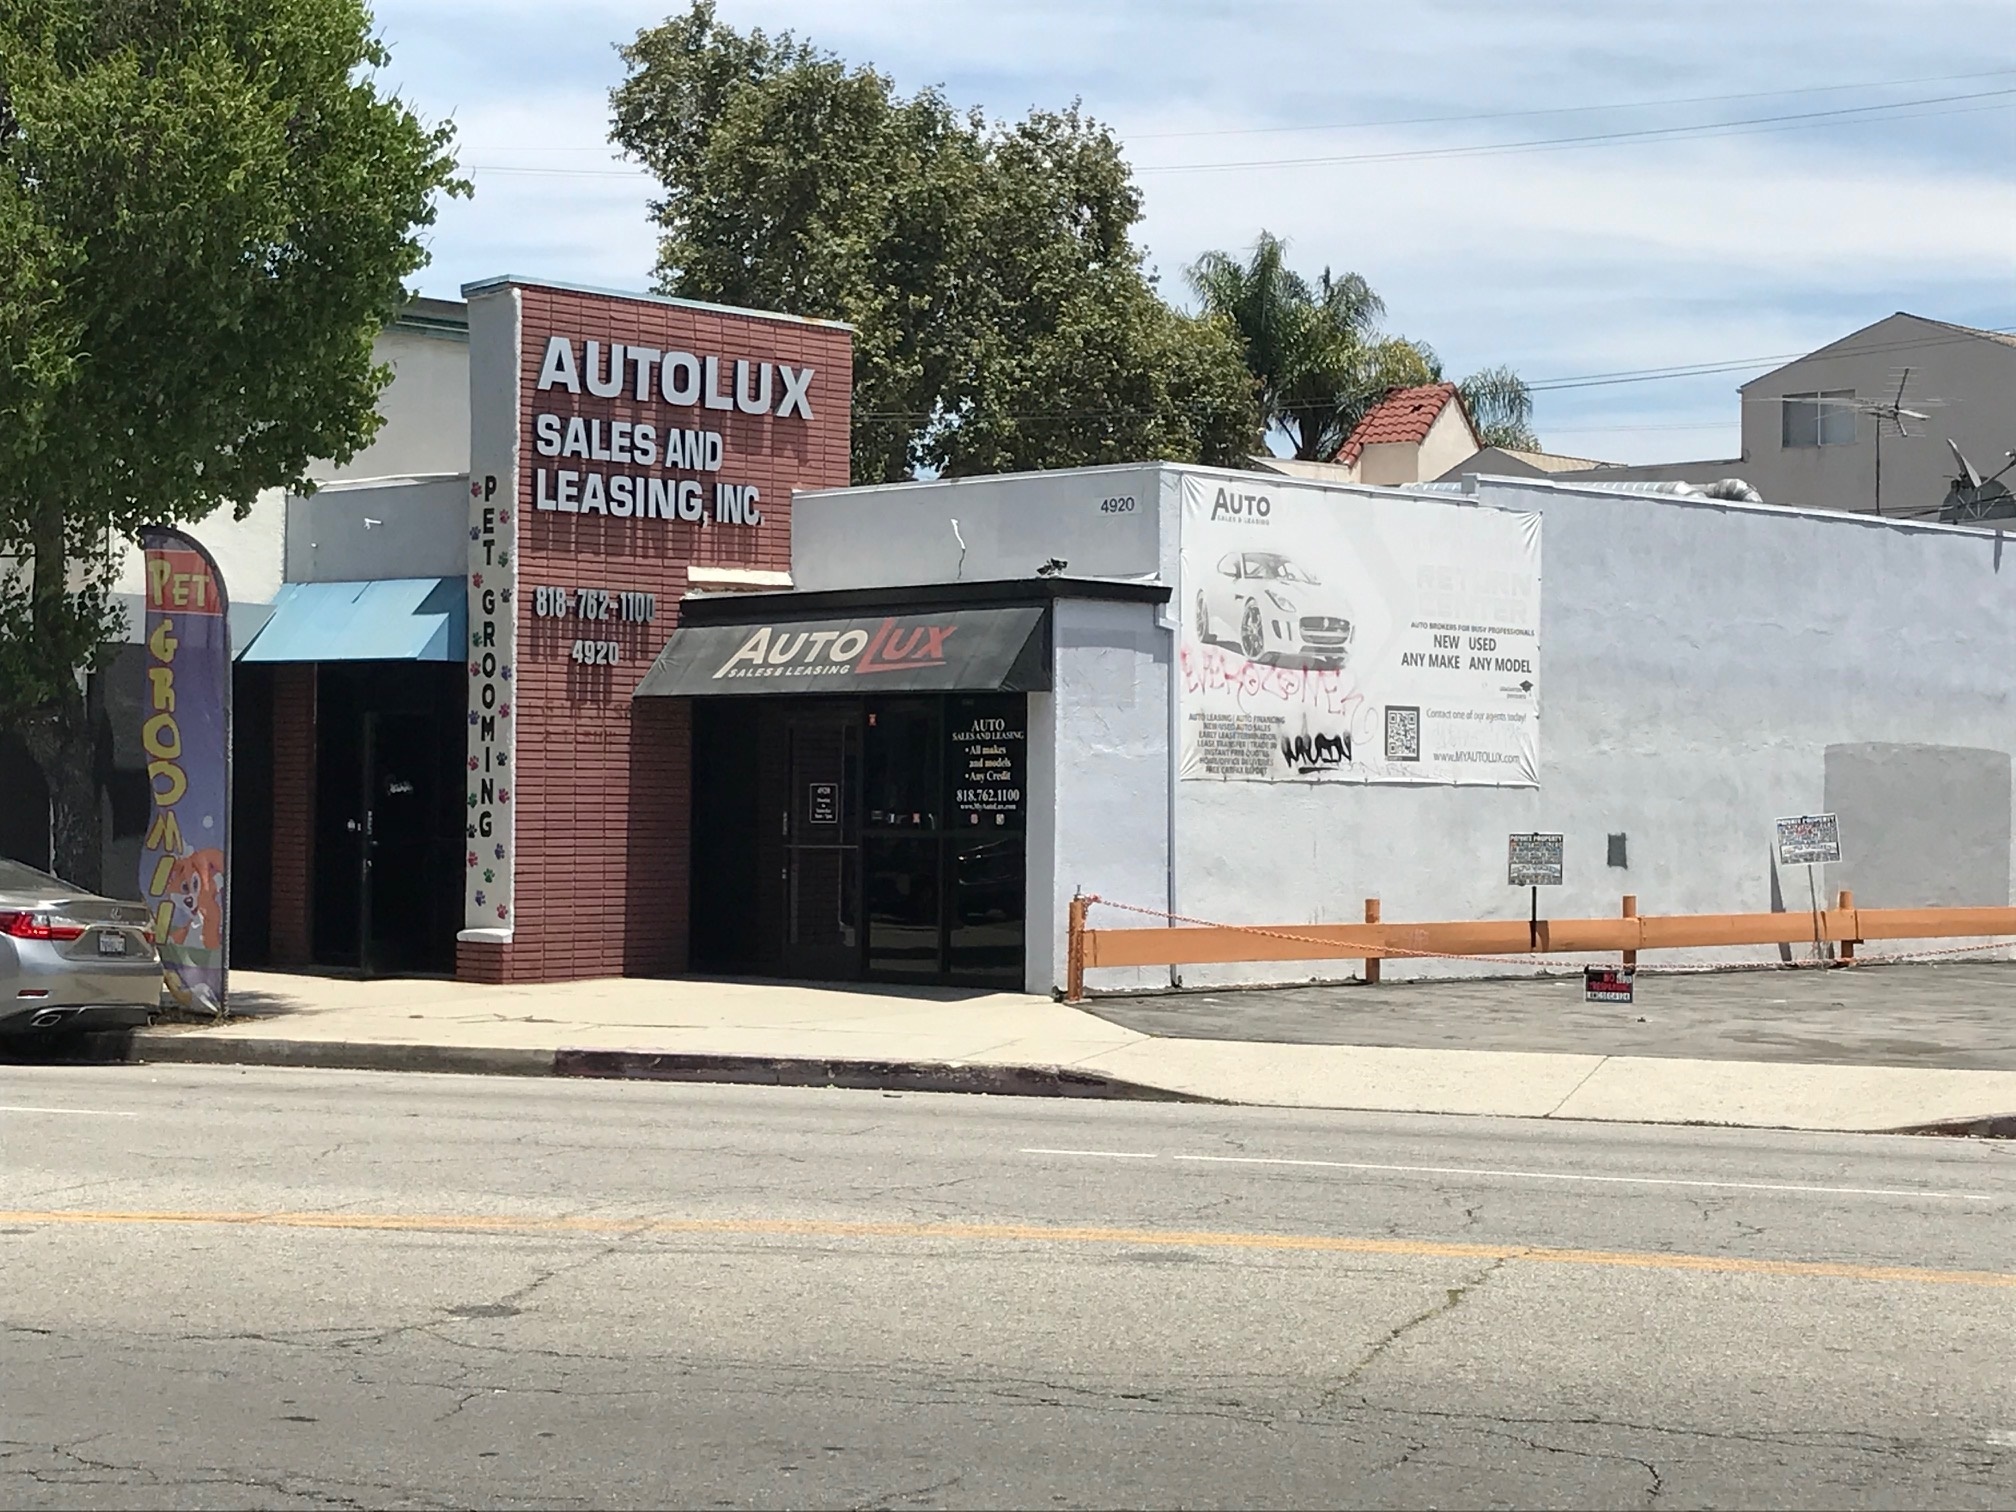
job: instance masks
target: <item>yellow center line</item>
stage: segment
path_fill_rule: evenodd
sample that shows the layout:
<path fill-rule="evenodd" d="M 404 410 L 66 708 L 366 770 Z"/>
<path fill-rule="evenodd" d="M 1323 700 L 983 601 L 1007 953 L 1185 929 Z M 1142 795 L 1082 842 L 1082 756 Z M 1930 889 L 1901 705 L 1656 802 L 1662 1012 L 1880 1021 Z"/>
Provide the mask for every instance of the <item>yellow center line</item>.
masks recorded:
<path fill-rule="evenodd" d="M 1236 1250 L 1518 1261 L 1525 1263 L 2016 1289 L 2016 1273 L 1725 1256 L 1337 1236 L 989 1223 L 922 1223 L 819 1220 L 617 1218 L 288 1212 L 21 1210 L 0 1212 L 0 1224 L 208 1226 L 393 1232 L 778 1237 L 1159 1246 Z"/>

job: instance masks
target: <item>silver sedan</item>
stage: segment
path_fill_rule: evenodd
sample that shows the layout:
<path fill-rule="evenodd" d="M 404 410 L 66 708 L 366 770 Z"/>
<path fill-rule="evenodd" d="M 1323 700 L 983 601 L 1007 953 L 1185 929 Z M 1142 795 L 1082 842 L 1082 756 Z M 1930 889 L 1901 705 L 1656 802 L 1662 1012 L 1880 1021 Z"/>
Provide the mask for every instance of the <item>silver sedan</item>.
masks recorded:
<path fill-rule="evenodd" d="M 45 1035 L 91 1029 L 131 1028 L 145 1025 L 158 1007 L 164 982 L 145 907 L 83 892 L 51 875 L 0 857 L 0 1036 Z"/>

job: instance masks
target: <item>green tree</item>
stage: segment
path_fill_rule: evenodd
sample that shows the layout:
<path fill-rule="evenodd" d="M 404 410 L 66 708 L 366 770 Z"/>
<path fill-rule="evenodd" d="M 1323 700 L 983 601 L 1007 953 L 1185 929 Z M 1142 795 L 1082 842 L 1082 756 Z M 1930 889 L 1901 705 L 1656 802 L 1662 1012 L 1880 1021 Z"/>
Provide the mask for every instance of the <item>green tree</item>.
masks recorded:
<path fill-rule="evenodd" d="M 1258 384 L 1265 423 L 1286 433 L 1298 460 L 1331 460 L 1365 413 L 1392 389 L 1442 380 L 1441 361 L 1426 343 L 1380 332 L 1385 303 L 1357 273 L 1334 275 L 1328 267 L 1312 282 L 1286 266 L 1286 242 L 1263 230 L 1245 261 L 1222 251 L 1205 252 L 1189 269 L 1189 282 L 1205 311 L 1227 320 L 1237 329 L 1248 367 Z M 1509 367 L 1486 369 L 1458 385 L 1484 443 L 1532 448 L 1530 391 Z"/>
<path fill-rule="evenodd" d="M 448 127 L 427 127 L 372 77 L 387 60 L 363 0 L 13 0 L 0 6 L 0 726 L 18 728 L 51 787 L 55 867 L 81 885 L 102 886 L 94 749 L 81 675 L 102 665 L 121 629 L 111 586 L 123 541 L 144 524 L 194 521 L 227 504 L 242 515 L 262 490 L 303 484 L 311 459 L 348 460 L 379 426 L 375 400 L 390 374 L 373 362 L 373 338 L 405 299 L 404 280 L 426 260 L 416 232 L 433 221 L 436 195 L 457 191 Z"/>
<path fill-rule="evenodd" d="M 896 481 L 924 470 L 958 474 L 1146 457 L 1233 462 L 1247 455 L 1258 438 L 1257 409 L 1229 327 L 1174 311 L 1158 297 L 1130 235 L 1141 214 L 1139 195 L 1113 136 L 1072 108 L 1001 127 L 954 108 L 934 89 L 904 97 L 876 70 L 852 67 L 794 37 L 734 32 L 704 0 L 621 48 L 629 76 L 612 92 L 613 139 L 655 174 L 664 192 L 651 209 L 661 234 L 656 284 L 670 294 L 844 320 L 855 327 L 853 475 L 858 482 Z"/>
<path fill-rule="evenodd" d="M 1482 445 L 1519 450 L 1540 450 L 1540 442 L 1532 427 L 1533 399 L 1529 388 L 1510 367 L 1500 365 L 1486 368 L 1461 381 L 1459 387 Z"/>

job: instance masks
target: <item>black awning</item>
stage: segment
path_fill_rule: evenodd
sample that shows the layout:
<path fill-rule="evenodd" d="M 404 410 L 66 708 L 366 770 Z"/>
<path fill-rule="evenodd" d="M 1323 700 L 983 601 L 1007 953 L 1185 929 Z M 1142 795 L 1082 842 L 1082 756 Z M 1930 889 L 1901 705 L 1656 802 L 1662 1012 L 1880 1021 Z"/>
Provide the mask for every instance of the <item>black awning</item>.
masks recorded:
<path fill-rule="evenodd" d="M 932 691 L 1042 691 L 1050 688 L 1046 607 L 952 608 L 930 613 L 801 619 L 784 617 L 732 625 L 690 625 L 677 629 L 635 690 L 636 697 Z"/>

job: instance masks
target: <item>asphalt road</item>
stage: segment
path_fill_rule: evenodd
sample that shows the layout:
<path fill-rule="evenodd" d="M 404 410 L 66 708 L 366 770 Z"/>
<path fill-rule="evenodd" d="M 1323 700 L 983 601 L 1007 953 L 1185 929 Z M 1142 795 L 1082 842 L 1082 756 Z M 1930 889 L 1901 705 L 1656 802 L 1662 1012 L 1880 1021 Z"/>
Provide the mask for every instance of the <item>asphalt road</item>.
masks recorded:
<path fill-rule="evenodd" d="M 2016 1148 L 1972 1142 L 933 1096 L 200 1068 L 37 1068 L 0 1070 L 0 1506 L 29 1507 L 1052 1507 L 1097 1506 L 2000 1507 L 2016 1505 Z"/>

